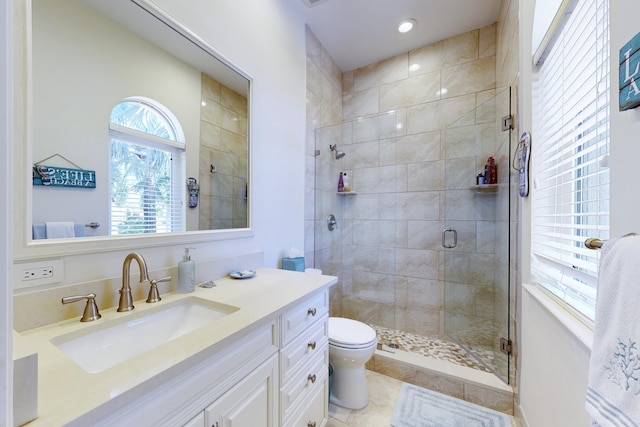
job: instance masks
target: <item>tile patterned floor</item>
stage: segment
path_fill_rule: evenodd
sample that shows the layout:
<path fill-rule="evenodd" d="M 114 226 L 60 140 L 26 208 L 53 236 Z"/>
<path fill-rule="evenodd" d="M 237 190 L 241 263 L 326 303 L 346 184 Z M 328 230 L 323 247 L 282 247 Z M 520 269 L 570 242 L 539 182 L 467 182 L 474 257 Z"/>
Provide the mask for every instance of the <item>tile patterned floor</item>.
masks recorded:
<path fill-rule="evenodd" d="M 330 417 L 326 427 L 380 427 L 389 426 L 395 405 L 398 396 L 402 385 L 402 381 L 372 371 L 366 370 L 369 390 L 369 403 L 365 408 L 358 410 L 347 410 L 330 404 L 329 411 Z M 518 426 L 517 421 L 511 416 L 512 426 Z"/>
<path fill-rule="evenodd" d="M 340 408 L 330 403 L 329 412 L 330 416 L 329 421 L 326 427 L 378 427 L 389 426 L 394 407 L 402 384 L 402 381 L 371 371 L 367 371 L 367 376 L 369 391 L 369 403 L 364 409 L 350 411 Z"/>
<path fill-rule="evenodd" d="M 491 371 L 480 363 L 464 349 L 455 343 L 439 339 L 426 337 L 402 331 L 380 327 L 372 324 L 370 326 L 375 329 L 378 336 L 379 345 L 393 343 L 397 344 L 401 350 L 448 361 L 462 366 L 469 367 L 487 372 Z"/>

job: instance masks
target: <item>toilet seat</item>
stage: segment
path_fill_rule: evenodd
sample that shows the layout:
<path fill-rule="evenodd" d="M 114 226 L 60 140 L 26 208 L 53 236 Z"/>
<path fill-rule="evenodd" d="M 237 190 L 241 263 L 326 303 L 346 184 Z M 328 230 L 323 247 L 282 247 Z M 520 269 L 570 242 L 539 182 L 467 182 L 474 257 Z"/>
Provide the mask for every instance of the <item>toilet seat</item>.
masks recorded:
<path fill-rule="evenodd" d="M 349 349 L 360 349 L 369 347 L 377 344 L 377 338 L 375 330 L 362 322 L 346 318 L 330 317 L 328 323 L 329 344 L 337 347 Z"/>

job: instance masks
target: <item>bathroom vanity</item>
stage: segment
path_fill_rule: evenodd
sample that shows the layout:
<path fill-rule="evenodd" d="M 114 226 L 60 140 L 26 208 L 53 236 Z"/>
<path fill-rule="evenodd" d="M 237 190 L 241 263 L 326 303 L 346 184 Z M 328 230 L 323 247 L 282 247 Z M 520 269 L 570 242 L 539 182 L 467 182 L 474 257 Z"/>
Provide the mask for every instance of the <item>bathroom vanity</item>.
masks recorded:
<path fill-rule="evenodd" d="M 35 348 L 38 354 L 38 417 L 27 425 L 110 426 L 218 426 L 227 425 L 320 427 L 326 424 L 328 407 L 328 315 L 329 287 L 337 282 L 336 277 L 260 268 L 254 278 L 242 280 L 224 278 L 216 280 L 213 288 L 197 288 L 193 294 L 162 294 L 162 301 L 151 305 L 138 300 L 133 311 L 118 314 L 115 308 L 103 310 L 101 319 L 83 323 L 74 319 L 22 332 L 21 336 Z M 227 313 L 207 324 L 111 366 L 84 368 L 63 351 L 61 342 L 103 332 L 114 326 L 123 329 L 134 323 L 125 319 L 139 317 L 192 300 L 227 308 Z"/>

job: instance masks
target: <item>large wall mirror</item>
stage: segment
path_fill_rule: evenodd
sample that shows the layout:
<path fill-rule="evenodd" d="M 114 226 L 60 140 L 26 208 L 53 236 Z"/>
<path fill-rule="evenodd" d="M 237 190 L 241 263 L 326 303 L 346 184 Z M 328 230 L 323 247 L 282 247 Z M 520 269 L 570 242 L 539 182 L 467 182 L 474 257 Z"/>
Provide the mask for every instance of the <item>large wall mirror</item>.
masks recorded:
<path fill-rule="evenodd" d="M 23 245 L 26 249 L 59 244 L 67 245 L 63 253 L 82 251 L 91 246 L 106 248 L 126 247 L 131 240 L 144 245 L 183 241 L 218 239 L 232 237 L 250 229 L 249 143 L 250 79 L 227 61 L 223 61 L 207 43 L 145 0 L 31 0 L 30 24 L 30 92 L 27 140 L 31 145 L 23 152 L 24 176 L 33 175 L 25 187 L 27 221 Z M 45 250 L 29 250 L 18 253 L 35 255 L 49 253 Z M 97 240 L 114 242 L 103 244 L 90 243 Z"/>

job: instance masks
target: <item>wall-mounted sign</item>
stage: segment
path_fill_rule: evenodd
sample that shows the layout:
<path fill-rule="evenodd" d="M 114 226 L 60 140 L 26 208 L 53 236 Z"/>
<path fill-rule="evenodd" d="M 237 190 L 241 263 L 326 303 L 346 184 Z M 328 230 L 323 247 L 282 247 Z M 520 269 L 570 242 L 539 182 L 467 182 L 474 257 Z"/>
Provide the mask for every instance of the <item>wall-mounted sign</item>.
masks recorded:
<path fill-rule="evenodd" d="M 619 111 L 622 111 L 635 108 L 640 105 L 640 34 L 639 33 L 620 49 L 619 62 Z"/>
<path fill-rule="evenodd" d="M 96 188 L 96 182 L 95 171 L 89 170 L 76 169 L 36 164 L 33 167 L 32 176 L 33 174 L 33 185 L 56 186 L 87 188 Z"/>

